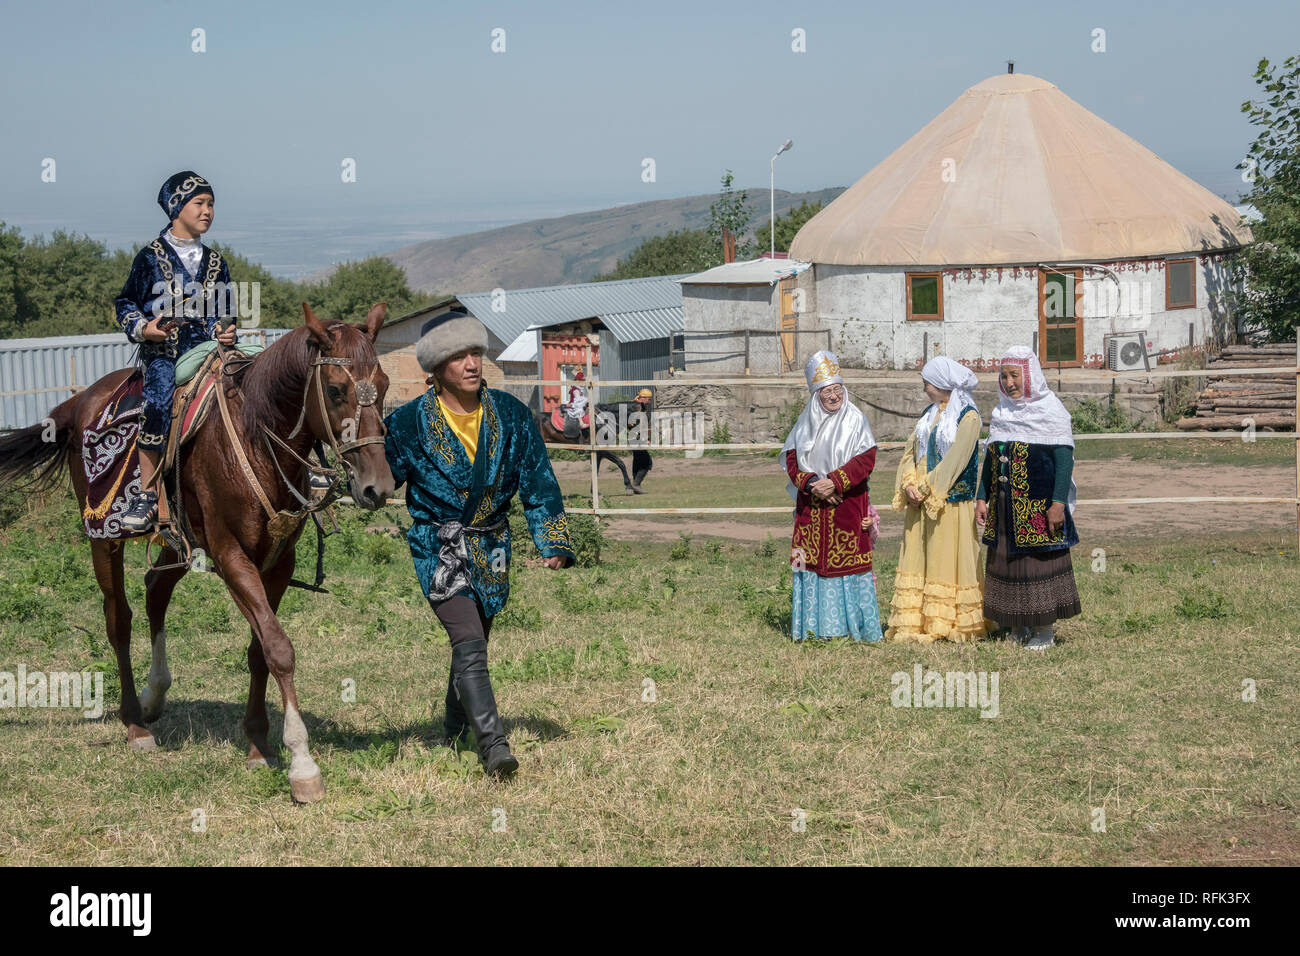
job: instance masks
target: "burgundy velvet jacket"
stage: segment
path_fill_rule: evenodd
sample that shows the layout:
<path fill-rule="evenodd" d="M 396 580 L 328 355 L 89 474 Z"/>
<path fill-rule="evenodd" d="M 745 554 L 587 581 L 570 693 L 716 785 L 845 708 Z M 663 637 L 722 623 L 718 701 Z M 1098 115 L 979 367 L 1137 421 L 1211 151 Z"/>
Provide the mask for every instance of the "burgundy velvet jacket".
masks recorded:
<path fill-rule="evenodd" d="M 877 449 L 871 448 L 828 475 L 844 500 L 836 507 L 815 500 L 807 488 L 817 476 L 799 470 L 795 449 L 787 452 L 786 465 L 791 480 L 799 491 L 796 503 L 796 517 L 792 542 L 792 565 L 825 577 L 845 576 L 870 571 L 872 567 L 870 532 L 861 528 L 869 506 L 868 479 L 874 467 Z"/>

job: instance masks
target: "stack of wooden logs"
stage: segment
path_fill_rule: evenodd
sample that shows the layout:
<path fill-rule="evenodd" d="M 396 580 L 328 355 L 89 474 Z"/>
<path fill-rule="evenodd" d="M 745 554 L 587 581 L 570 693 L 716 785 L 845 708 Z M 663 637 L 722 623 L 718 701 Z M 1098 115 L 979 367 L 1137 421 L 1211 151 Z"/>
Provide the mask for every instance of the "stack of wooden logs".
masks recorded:
<path fill-rule="evenodd" d="M 1297 380 L 1295 371 L 1297 360 L 1296 345 L 1284 343 L 1254 346 L 1226 346 L 1207 366 L 1208 386 L 1197 395 L 1195 417 L 1178 420 L 1177 427 L 1183 430 L 1241 429 L 1245 418 L 1253 419 L 1255 427 L 1262 430 L 1294 430 L 1296 423 Z M 1278 368 L 1278 374 L 1242 375 L 1214 378 L 1214 372 L 1237 368 Z"/>

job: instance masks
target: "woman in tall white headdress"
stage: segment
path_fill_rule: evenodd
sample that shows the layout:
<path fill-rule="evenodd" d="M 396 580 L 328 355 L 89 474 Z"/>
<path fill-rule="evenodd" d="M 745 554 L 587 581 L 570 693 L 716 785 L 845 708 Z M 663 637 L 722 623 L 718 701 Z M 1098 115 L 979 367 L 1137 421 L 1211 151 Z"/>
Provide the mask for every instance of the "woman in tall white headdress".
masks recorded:
<path fill-rule="evenodd" d="M 1010 348 L 1000 363 L 999 381 L 1000 401 L 993 413 L 977 497 L 977 520 L 988 548 L 984 615 L 1011 630 L 1012 637 L 1034 651 L 1054 645 L 1054 621 L 1081 613 L 1069 549 L 1079 542 L 1073 519 L 1074 504 L 1072 419 L 1070 413 L 1048 387 L 1037 357 L 1031 349 L 1021 346 Z"/>
<path fill-rule="evenodd" d="M 808 361 L 805 372 L 811 397 L 785 442 L 782 453 L 789 481 L 787 488 L 796 503 L 792 548 L 793 586 L 792 639 L 849 637 L 859 641 L 879 641 L 882 635 L 872 568 L 872 528 L 867 520 L 870 513 L 868 482 L 878 450 L 866 417 L 845 391 L 837 357 L 829 351 L 818 351 Z"/>
<path fill-rule="evenodd" d="M 984 612 L 982 551 L 975 519 L 975 504 L 981 417 L 971 393 L 979 381 L 973 372 L 948 357 L 935 357 L 925 364 L 921 373 L 923 388 L 931 403 L 918 421 L 906 445 L 896 474 L 893 508 L 906 513 L 903 539 L 886 636 L 892 641 L 928 643 L 942 639 L 960 642 L 977 641 L 988 633 Z"/>

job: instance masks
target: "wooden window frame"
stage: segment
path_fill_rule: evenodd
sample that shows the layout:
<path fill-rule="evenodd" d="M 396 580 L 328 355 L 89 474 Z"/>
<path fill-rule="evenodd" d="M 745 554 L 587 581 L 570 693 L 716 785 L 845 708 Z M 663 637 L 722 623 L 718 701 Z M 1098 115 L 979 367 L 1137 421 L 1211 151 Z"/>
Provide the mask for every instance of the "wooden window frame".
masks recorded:
<path fill-rule="evenodd" d="M 1083 313 L 1083 269 L 1057 268 L 1048 269 L 1038 268 L 1038 320 L 1039 326 L 1038 355 L 1042 368 L 1064 368 L 1079 367 L 1083 366 L 1083 324 L 1085 317 Z M 1049 272 L 1053 274 L 1068 274 L 1074 276 L 1075 306 L 1074 312 L 1075 344 L 1075 353 L 1078 360 L 1073 362 L 1050 361 L 1046 358 L 1047 344 L 1047 328 L 1045 309 L 1045 295 L 1046 279 Z"/>
<path fill-rule="evenodd" d="M 943 280 L 943 272 L 910 272 L 905 274 L 905 282 L 906 316 L 907 321 L 944 321 Z M 936 315 L 917 315 L 913 313 L 912 282 L 913 278 L 937 278 L 937 307 L 938 311 Z"/>
<path fill-rule="evenodd" d="M 1165 273 L 1166 277 L 1165 288 L 1166 298 L 1165 305 L 1166 311 L 1196 308 L 1197 300 L 1196 290 L 1197 282 L 1196 271 L 1197 257 L 1177 259 L 1167 259 L 1165 263 Z M 1173 264 L 1190 263 L 1192 268 L 1191 287 L 1191 303 L 1175 304 L 1171 303 L 1171 291 L 1172 287 L 1171 274 Z"/>

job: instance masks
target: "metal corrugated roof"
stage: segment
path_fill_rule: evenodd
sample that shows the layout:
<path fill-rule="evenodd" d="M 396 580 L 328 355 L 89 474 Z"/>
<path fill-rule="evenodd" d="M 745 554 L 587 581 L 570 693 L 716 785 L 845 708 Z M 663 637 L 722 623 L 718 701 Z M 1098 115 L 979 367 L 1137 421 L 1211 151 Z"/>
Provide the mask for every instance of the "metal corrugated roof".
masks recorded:
<path fill-rule="evenodd" d="M 681 305 L 670 308 L 661 308 L 613 313 L 602 313 L 598 317 L 614 334 L 620 343 L 643 341 L 668 337 L 684 330 L 683 309 Z"/>
<path fill-rule="evenodd" d="M 809 268 L 810 263 L 789 259 L 760 258 L 752 260 L 724 264 L 697 274 L 686 276 L 681 281 L 686 284 L 772 284 L 783 278 L 797 274 Z"/>
<path fill-rule="evenodd" d="M 681 289 L 679 282 L 686 274 L 505 291 L 502 301 L 505 311 L 493 311 L 493 294 L 489 292 L 457 295 L 458 300 L 478 318 L 503 342 L 512 343 L 530 326 L 547 327 L 604 315 L 681 308 Z"/>
<path fill-rule="evenodd" d="M 497 356 L 496 362 L 531 362 L 537 359 L 537 342 L 536 329 L 531 327 L 522 333 Z"/>

